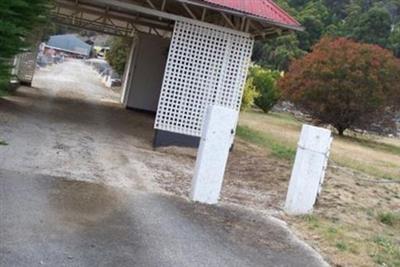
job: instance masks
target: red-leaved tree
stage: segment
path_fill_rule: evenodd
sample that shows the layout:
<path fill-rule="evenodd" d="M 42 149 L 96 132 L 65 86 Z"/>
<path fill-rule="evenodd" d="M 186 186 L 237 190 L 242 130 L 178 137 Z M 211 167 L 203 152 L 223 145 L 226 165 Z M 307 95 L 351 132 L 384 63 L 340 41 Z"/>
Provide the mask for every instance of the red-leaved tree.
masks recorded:
<path fill-rule="evenodd" d="M 327 123 L 335 127 L 340 135 L 348 128 L 355 128 L 365 129 L 372 123 L 381 119 L 384 111 L 390 109 L 394 110 L 400 108 L 400 61 L 389 51 L 375 45 L 361 44 L 345 38 L 332 38 L 326 37 L 313 47 L 313 51 L 301 59 L 294 61 L 285 75 L 279 82 L 284 97 L 306 111 L 321 123 Z"/>

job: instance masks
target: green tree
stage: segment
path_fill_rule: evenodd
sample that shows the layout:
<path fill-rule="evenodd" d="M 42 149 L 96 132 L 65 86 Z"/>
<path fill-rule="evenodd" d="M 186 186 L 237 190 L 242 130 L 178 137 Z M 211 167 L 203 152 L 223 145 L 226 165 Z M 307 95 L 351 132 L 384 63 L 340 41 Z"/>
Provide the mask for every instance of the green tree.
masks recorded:
<path fill-rule="evenodd" d="M 281 96 L 280 91 L 277 86 L 277 81 L 280 76 L 281 75 L 279 71 L 274 71 L 260 67 L 256 65 L 249 68 L 249 74 L 248 79 L 252 81 L 252 84 L 255 88 L 259 95 L 255 98 L 254 103 L 265 112 L 267 112 L 277 103 Z"/>
<path fill-rule="evenodd" d="M 334 17 L 334 19 L 336 19 L 340 20 L 346 18 L 347 14 L 346 7 L 350 4 L 351 0 L 325 0 L 324 2 L 326 6 Z"/>
<path fill-rule="evenodd" d="M 357 40 L 362 42 L 374 44 L 378 44 L 384 47 L 388 46 L 388 39 L 390 35 L 392 25 L 392 21 L 388 10 L 382 7 L 373 7 L 366 12 L 357 17 L 353 25 L 349 25 L 352 27 L 351 31 L 350 36 L 355 38 Z"/>
<path fill-rule="evenodd" d="M 253 56 L 253 60 L 258 64 L 264 67 L 281 70 L 287 70 L 289 63 L 295 59 L 300 58 L 311 50 L 312 46 L 325 36 L 340 37 L 350 37 L 356 40 L 373 44 L 379 44 L 380 46 L 392 49 L 399 58 L 398 47 L 397 26 L 391 31 L 394 25 L 398 25 L 400 21 L 400 0 L 286 0 L 277 0 L 277 3 L 287 11 L 299 21 L 305 29 L 303 32 L 299 32 L 293 33 L 287 36 L 281 36 L 275 39 L 263 40 L 256 43 Z"/>
<path fill-rule="evenodd" d="M 299 42 L 295 34 L 291 34 L 289 35 L 281 36 L 263 43 L 264 42 L 259 42 L 256 44 L 253 56 L 253 60 L 262 67 L 279 70 L 287 70 L 291 61 L 295 59 L 299 58 L 306 54 L 306 51 L 299 48 Z"/>
<path fill-rule="evenodd" d="M 50 9 L 51 0 L 1 0 L 0 3 L 0 90 L 5 90 L 10 79 L 10 62 L 13 57 L 24 49 L 28 48 L 37 42 L 38 33 L 42 30 L 38 27 L 46 23 L 48 16 L 47 16 Z"/>
<path fill-rule="evenodd" d="M 398 24 L 394 26 L 390 36 L 389 39 L 389 45 L 390 49 L 392 49 L 394 53 L 397 57 L 400 57 L 400 23 L 398 23 Z"/>
<path fill-rule="evenodd" d="M 393 56 L 391 52 L 375 45 L 357 43 L 345 38 L 324 38 L 314 47 L 313 52 L 296 61 L 292 64 L 288 73 L 279 81 L 279 85 L 283 92 L 284 97 L 311 114 L 319 122 L 333 125 L 341 136 L 346 129 L 355 127 L 364 129 L 372 123 L 381 119 L 387 108 L 395 110 L 400 108 L 400 60 Z"/>
<path fill-rule="evenodd" d="M 106 59 L 108 62 L 116 72 L 120 75 L 124 73 L 126 62 L 131 45 L 132 40 L 130 38 L 124 37 L 114 37 L 111 42 L 110 46 L 110 50 L 106 55 Z"/>
<path fill-rule="evenodd" d="M 308 1 L 297 14 L 297 18 L 302 25 L 305 29 L 305 31 L 297 33 L 298 38 L 299 42 L 299 46 L 302 50 L 309 51 L 314 44 L 318 41 L 324 32 L 325 28 L 331 21 L 331 15 L 329 11 L 325 5 L 323 1 Z"/>

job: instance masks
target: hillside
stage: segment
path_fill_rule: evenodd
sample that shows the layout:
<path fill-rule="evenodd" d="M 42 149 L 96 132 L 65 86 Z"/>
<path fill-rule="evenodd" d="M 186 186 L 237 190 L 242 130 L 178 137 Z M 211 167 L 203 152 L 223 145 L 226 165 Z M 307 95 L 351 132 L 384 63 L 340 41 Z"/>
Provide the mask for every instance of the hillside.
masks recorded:
<path fill-rule="evenodd" d="M 305 32 L 298 32 L 287 36 L 283 36 L 267 41 L 260 41 L 256 43 L 253 58 L 254 61 L 261 65 L 272 69 L 287 70 L 289 65 L 292 60 L 298 58 L 311 51 L 313 45 L 317 43 L 322 37 L 327 35 L 348 37 L 360 42 L 375 44 L 379 45 L 393 51 L 396 56 L 400 58 L 400 0 L 337 0 L 333 1 L 323 0 L 277 0 L 276 2 L 297 19 L 305 28 Z"/>

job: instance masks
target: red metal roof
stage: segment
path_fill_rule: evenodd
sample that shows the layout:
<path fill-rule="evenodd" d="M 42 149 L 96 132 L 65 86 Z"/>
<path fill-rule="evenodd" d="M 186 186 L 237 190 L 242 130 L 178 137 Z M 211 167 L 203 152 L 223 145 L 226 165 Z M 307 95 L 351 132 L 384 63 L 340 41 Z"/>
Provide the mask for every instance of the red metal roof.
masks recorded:
<path fill-rule="evenodd" d="M 237 11 L 245 13 L 251 15 L 259 17 L 262 19 L 285 25 L 295 27 L 301 27 L 300 23 L 298 22 L 281 8 L 271 0 L 202 0 L 205 2 Z"/>

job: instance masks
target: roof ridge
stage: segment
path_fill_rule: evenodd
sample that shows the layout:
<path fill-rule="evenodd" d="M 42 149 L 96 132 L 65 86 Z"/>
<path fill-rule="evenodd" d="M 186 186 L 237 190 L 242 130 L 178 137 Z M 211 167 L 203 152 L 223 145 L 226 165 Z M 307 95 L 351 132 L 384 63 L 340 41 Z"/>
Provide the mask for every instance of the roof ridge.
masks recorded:
<path fill-rule="evenodd" d="M 233 10 L 259 18 L 272 23 L 283 26 L 296 28 L 300 28 L 301 24 L 287 12 L 276 3 L 272 0 L 200 0 L 209 4 L 218 6 Z"/>
<path fill-rule="evenodd" d="M 281 7 L 273 0 L 260 0 L 265 3 L 266 1 L 273 5 L 273 6 L 286 15 L 288 19 L 292 20 L 293 22 L 298 24 L 300 26 L 301 24 L 288 12 Z"/>

